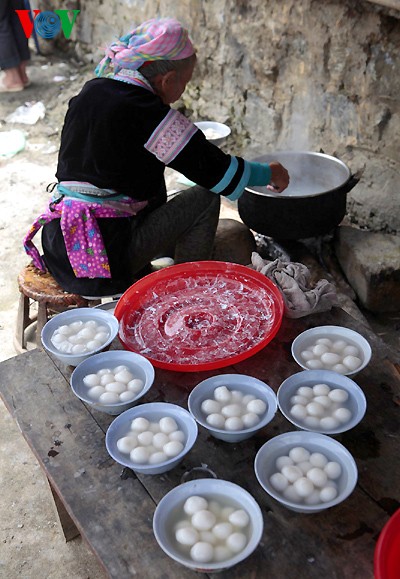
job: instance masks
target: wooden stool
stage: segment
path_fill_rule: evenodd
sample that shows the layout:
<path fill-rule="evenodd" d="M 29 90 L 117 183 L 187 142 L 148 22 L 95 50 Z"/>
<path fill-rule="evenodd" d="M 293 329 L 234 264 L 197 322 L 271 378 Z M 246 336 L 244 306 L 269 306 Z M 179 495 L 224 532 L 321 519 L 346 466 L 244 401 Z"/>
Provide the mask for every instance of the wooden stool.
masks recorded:
<path fill-rule="evenodd" d="M 26 329 L 35 321 L 37 322 L 36 331 L 36 343 L 39 347 L 41 343 L 41 332 L 43 327 L 48 320 L 52 313 L 57 313 L 75 307 L 86 307 L 97 305 L 101 300 L 90 300 L 78 295 L 66 292 L 59 286 L 50 273 L 43 273 L 32 264 L 28 264 L 20 273 L 18 277 L 18 283 L 20 294 L 20 298 L 17 319 L 17 327 L 14 342 L 14 346 L 18 354 L 27 350 Z M 31 315 L 31 305 L 36 302 L 37 304 L 37 315 Z"/>

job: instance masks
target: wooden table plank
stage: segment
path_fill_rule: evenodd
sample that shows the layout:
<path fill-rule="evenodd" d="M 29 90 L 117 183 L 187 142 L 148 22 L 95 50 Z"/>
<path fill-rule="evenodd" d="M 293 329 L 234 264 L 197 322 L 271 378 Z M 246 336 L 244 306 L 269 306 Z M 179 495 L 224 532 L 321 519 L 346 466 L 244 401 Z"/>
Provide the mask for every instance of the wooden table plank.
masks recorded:
<path fill-rule="evenodd" d="M 206 373 L 177 373 L 156 369 L 155 383 L 142 402 L 163 400 L 187 407 L 187 395 L 197 383 L 211 375 L 232 372 L 248 374 L 265 381 L 276 391 L 283 380 L 300 369 L 293 360 L 290 351 L 291 342 L 302 330 L 319 325 L 344 325 L 362 333 L 371 343 L 374 352 L 371 364 L 354 378 L 366 394 L 368 406 L 367 414 L 361 424 L 351 431 L 337 437 L 353 454 L 359 469 L 359 483 L 354 493 L 340 505 L 318 514 L 306 516 L 283 508 L 266 494 L 257 482 L 253 469 L 254 456 L 265 441 L 276 435 L 294 429 L 279 412 L 270 424 L 251 439 L 237 444 L 229 444 L 213 438 L 200 426 L 197 443 L 181 464 L 168 473 L 156 476 L 134 476 L 121 480 L 121 468 L 108 457 L 104 444 L 104 434 L 114 417 L 88 409 L 73 394 L 58 370 L 44 352 L 36 351 L 0 364 L 0 387 L 5 401 L 49 477 L 63 497 L 73 519 L 112 577 L 124 577 L 144 569 L 158 577 L 185 577 L 194 575 L 168 559 L 157 545 L 152 534 L 151 521 L 155 505 L 170 490 L 182 482 L 182 478 L 190 469 L 206 464 L 217 476 L 240 484 L 256 498 L 264 514 L 265 529 L 261 544 L 249 559 L 219 577 L 232 579 L 268 575 L 272 577 L 333 578 L 368 579 L 373 577 L 373 555 L 376 539 L 385 522 L 399 505 L 400 458 L 398 453 L 400 381 L 396 368 L 387 358 L 387 351 L 381 341 L 367 328 L 340 310 L 296 320 L 285 320 L 277 336 L 263 351 L 233 367 Z M 70 369 L 59 366 L 65 380 L 69 379 Z"/>
<path fill-rule="evenodd" d="M 65 507 L 82 535 L 110 576 L 120 579 L 129 578 L 136 574 L 140 577 L 146 577 L 150 567 L 155 577 L 172 577 L 177 574 L 175 564 L 166 557 L 158 547 L 152 532 L 152 520 L 155 504 L 142 484 L 135 476 L 121 481 L 121 467 L 111 459 L 106 451 L 103 432 L 83 405 L 72 393 L 71 389 L 43 351 L 35 350 L 0 363 L 0 378 L 2 397 L 58 495 L 63 497 Z M 182 568 L 180 576 L 190 578 L 192 574 Z"/>

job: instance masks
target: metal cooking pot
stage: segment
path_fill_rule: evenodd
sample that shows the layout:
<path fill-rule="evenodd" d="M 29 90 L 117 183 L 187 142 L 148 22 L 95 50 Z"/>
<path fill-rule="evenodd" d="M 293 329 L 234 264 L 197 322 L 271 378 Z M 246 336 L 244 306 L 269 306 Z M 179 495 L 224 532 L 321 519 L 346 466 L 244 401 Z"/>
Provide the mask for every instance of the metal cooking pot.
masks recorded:
<path fill-rule="evenodd" d="M 251 229 L 261 234 L 277 239 L 292 240 L 318 236 L 328 233 L 341 222 L 346 212 L 346 195 L 358 183 L 358 179 L 352 175 L 348 167 L 339 159 L 322 153 L 310 152 L 277 152 L 258 157 L 252 161 L 266 163 L 277 160 L 289 171 L 290 183 L 287 189 L 281 193 L 275 193 L 264 187 L 247 187 L 238 201 L 238 211 L 243 222 Z"/>

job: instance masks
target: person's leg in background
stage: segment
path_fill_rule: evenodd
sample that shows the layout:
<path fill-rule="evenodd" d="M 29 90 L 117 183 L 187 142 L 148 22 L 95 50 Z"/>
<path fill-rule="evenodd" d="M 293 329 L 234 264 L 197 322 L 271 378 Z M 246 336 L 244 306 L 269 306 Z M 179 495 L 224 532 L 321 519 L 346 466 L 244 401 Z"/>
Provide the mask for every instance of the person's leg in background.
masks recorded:
<path fill-rule="evenodd" d="M 27 39 L 20 21 L 14 10 L 25 9 L 24 0 L 1 0 L 0 5 L 0 67 L 4 72 L 4 76 L 1 80 L 0 91 L 11 92 L 23 90 L 30 82 L 26 73 L 26 65 L 30 58 L 30 52 Z"/>
<path fill-rule="evenodd" d="M 170 255 L 170 249 L 174 247 L 174 263 L 207 260 L 211 258 L 220 209 L 220 197 L 213 193 L 199 186 L 194 186 L 178 195 L 143 218 L 135 221 L 133 225 L 130 249 L 130 264 L 133 275 L 156 257 Z"/>

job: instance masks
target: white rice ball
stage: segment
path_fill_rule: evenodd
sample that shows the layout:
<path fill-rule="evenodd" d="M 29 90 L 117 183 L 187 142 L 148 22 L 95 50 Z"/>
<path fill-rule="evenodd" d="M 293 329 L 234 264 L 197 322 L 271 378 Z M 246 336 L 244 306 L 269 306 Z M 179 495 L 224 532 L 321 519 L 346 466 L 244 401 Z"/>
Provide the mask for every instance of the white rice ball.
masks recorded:
<path fill-rule="evenodd" d="M 259 399 L 254 399 L 256 400 L 250 401 L 247 405 L 247 410 L 254 413 L 258 415 L 262 415 L 266 410 L 267 406 L 265 402 L 263 400 Z"/>
<path fill-rule="evenodd" d="M 178 426 L 175 420 L 171 417 L 164 417 L 160 419 L 159 424 L 161 432 L 164 432 L 165 434 L 169 434 L 177 430 L 178 430 Z"/>
<path fill-rule="evenodd" d="M 193 527 L 199 530 L 210 530 L 214 526 L 216 522 L 216 518 L 215 514 L 205 508 L 204 510 L 200 510 L 195 512 L 192 516 L 191 520 Z"/>
<path fill-rule="evenodd" d="M 305 448 L 300 446 L 301 447 L 293 447 L 289 452 L 289 457 L 296 463 L 303 462 L 308 460 L 310 456 L 310 452 L 306 449 Z"/>
<path fill-rule="evenodd" d="M 314 489 L 314 485 L 312 481 L 307 477 L 303 476 L 296 480 L 293 485 L 295 489 L 299 496 L 304 498 L 309 496 L 313 493 Z"/>
<path fill-rule="evenodd" d="M 342 353 L 345 347 L 349 345 L 348 344 L 345 340 L 341 339 L 337 339 L 339 340 L 335 340 L 332 345 L 332 349 L 333 351 L 338 353 Z"/>
<path fill-rule="evenodd" d="M 137 440 L 134 438 L 130 436 L 126 436 L 117 440 L 117 447 L 119 451 L 126 454 L 130 454 L 131 451 L 138 446 Z"/>
<path fill-rule="evenodd" d="M 320 500 L 325 503 L 335 499 L 338 493 L 337 489 L 333 487 L 329 486 L 330 487 L 324 487 L 320 492 Z"/>
<path fill-rule="evenodd" d="M 359 357 L 348 355 L 343 358 L 343 365 L 347 367 L 350 371 L 353 371 L 360 367 L 362 363 L 362 361 Z"/>
<path fill-rule="evenodd" d="M 236 527 L 242 528 L 246 527 L 249 523 L 250 522 L 250 518 L 247 512 L 243 509 L 238 509 L 233 512 L 229 517 L 229 522 Z"/>
<path fill-rule="evenodd" d="M 134 463 L 144 464 L 148 462 L 150 454 L 148 450 L 145 447 L 139 446 L 135 448 L 130 452 L 130 460 Z"/>
<path fill-rule="evenodd" d="M 219 386 L 221 387 L 217 387 L 214 391 L 214 396 L 215 400 L 224 404 L 229 403 L 231 400 L 231 393 L 227 387 L 225 386 Z"/>
<path fill-rule="evenodd" d="M 321 428 L 325 430 L 331 430 L 337 428 L 339 424 L 339 420 L 333 416 L 328 416 L 321 418 L 320 423 Z"/>
<path fill-rule="evenodd" d="M 243 430 L 244 426 L 243 420 L 239 417 L 237 417 L 233 416 L 226 419 L 224 427 L 225 427 L 225 430 L 234 431 Z"/>
<path fill-rule="evenodd" d="M 346 401 L 347 401 L 349 396 L 347 391 L 339 388 L 335 389 L 332 389 L 328 396 L 333 402 L 342 403 Z"/>
<path fill-rule="evenodd" d="M 220 522 L 215 525 L 212 529 L 212 533 L 214 534 L 217 539 L 225 541 L 232 533 L 234 529 L 233 528 L 232 524 L 229 522 Z"/>
<path fill-rule="evenodd" d="M 285 476 L 287 480 L 291 483 L 293 483 L 299 478 L 303 476 L 302 472 L 301 471 L 297 466 L 293 465 L 287 465 L 289 466 L 284 466 L 281 471 L 283 476 Z"/>
<path fill-rule="evenodd" d="M 170 441 L 177 441 L 183 443 L 185 443 L 186 437 L 183 431 L 179 430 L 172 432 L 168 435 Z"/>
<path fill-rule="evenodd" d="M 88 392 L 88 396 L 93 399 L 98 400 L 103 393 L 105 393 L 105 388 L 101 386 L 95 386 L 91 388 L 90 388 Z"/>
<path fill-rule="evenodd" d="M 180 442 L 176 441 L 170 441 L 164 445 L 163 450 L 164 452 L 169 458 L 177 456 L 184 449 L 184 445 Z"/>
<path fill-rule="evenodd" d="M 260 418 L 257 414 L 250 412 L 248 412 L 241 417 L 245 428 L 251 428 L 260 422 Z"/>
<path fill-rule="evenodd" d="M 322 369 L 324 366 L 323 362 L 319 359 L 310 359 L 312 360 L 308 360 L 306 363 L 307 368 L 312 369 Z"/>
<path fill-rule="evenodd" d="M 333 416 L 339 421 L 344 424 L 350 421 L 352 417 L 352 414 L 350 410 L 346 408 L 342 407 L 340 407 L 334 411 Z"/>
<path fill-rule="evenodd" d="M 324 468 L 324 470 L 329 478 L 335 480 L 339 478 L 342 472 L 342 470 L 341 466 L 338 462 L 334 461 L 329 461 Z"/>
<path fill-rule="evenodd" d="M 154 434 L 152 442 L 153 446 L 157 449 L 161 450 L 168 443 L 170 439 L 169 438 L 165 433 L 159 432 Z"/>
<path fill-rule="evenodd" d="M 120 394 L 126 391 L 126 385 L 119 382 L 110 382 L 112 383 L 107 383 L 105 386 L 106 391 L 113 392 L 119 394 Z M 130 393 L 135 397 L 135 393 Z"/>
<path fill-rule="evenodd" d="M 284 466 L 287 466 L 295 464 L 294 463 L 292 459 L 288 456 L 281 456 L 277 458 L 275 463 L 276 467 L 280 472 Z"/>
<path fill-rule="evenodd" d="M 149 464 L 159 464 L 168 460 L 167 456 L 164 452 L 160 451 L 156 451 L 151 453 L 148 460 Z"/>
<path fill-rule="evenodd" d="M 206 421 L 211 427 L 219 429 L 223 429 L 225 425 L 225 419 L 222 415 L 218 413 L 214 413 L 207 416 Z"/>
<path fill-rule="evenodd" d="M 316 467 L 314 467 L 308 471 L 306 477 L 311 481 L 314 486 L 321 488 L 325 486 L 327 482 L 328 478 L 327 474 L 326 473 L 323 469 Z"/>
<path fill-rule="evenodd" d="M 299 420 L 303 420 L 305 419 L 307 415 L 307 411 L 306 407 L 300 404 L 294 404 L 290 410 L 290 414 L 296 419 Z"/>
<path fill-rule="evenodd" d="M 221 413 L 225 418 L 238 417 L 242 415 L 242 405 L 237 403 L 232 403 L 234 404 L 229 404 L 222 406 L 221 411 Z"/>
<path fill-rule="evenodd" d="M 315 354 L 310 350 L 305 350 L 300 353 L 300 357 L 305 361 L 307 361 L 315 358 Z"/>
<path fill-rule="evenodd" d="M 193 561 L 200 563 L 206 563 L 212 561 L 214 554 L 214 549 L 212 545 L 208 543 L 203 541 L 199 541 L 193 545 L 190 551 L 190 556 Z"/>
<path fill-rule="evenodd" d="M 279 492 L 283 492 L 288 486 L 288 484 L 289 484 L 287 479 L 282 473 L 278 472 L 271 475 L 269 481 L 272 487 Z"/>
<path fill-rule="evenodd" d="M 317 452 L 312 452 L 310 456 L 309 461 L 314 467 L 323 468 L 325 467 L 328 462 L 328 460 L 324 454 Z"/>
<path fill-rule="evenodd" d="M 143 432 L 149 429 L 150 421 L 143 417 L 138 417 L 132 420 L 131 426 L 132 430 L 139 432 Z"/>
<path fill-rule="evenodd" d="M 199 534 L 197 530 L 190 526 L 181 528 L 176 531 L 175 536 L 176 540 L 181 544 L 187 546 L 191 546 L 199 541 Z"/>
<path fill-rule="evenodd" d="M 144 381 L 140 379 L 136 378 L 134 378 L 127 383 L 127 388 L 133 392 L 136 393 L 140 392 L 143 389 L 144 385 Z"/>
<path fill-rule="evenodd" d="M 247 538 L 245 534 L 239 532 L 235 532 L 230 535 L 227 539 L 226 544 L 229 549 L 234 553 L 238 553 L 242 551 L 245 547 L 247 543 Z"/>
<path fill-rule="evenodd" d="M 314 393 L 312 388 L 307 386 L 300 386 L 297 391 L 297 395 L 303 396 L 304 397 L 308 399 L 310 399 L 314 397 Z"/>
<path fill-rule="evenodd" d="M 315 384 L 312 389 L 315 396 L 327 396 L 331 390 L 329 386 L 326 384 L 320 383 L 322 384 Z"/>
<path fill-rule="evenodd" d="M 123 402 L 130 402 L 130 401 L 135 399 L 136 396 L 135 393 L 128 391 L 124 391 L 119 394 L 120 401 Z"/>
<path fill-rule="evenodd" d="M 118 394 L 111 392 L 106 391 L 100 395 L 99 400 L 102 404 L 114 404 L 120 402 Z"/>
<path fill-rule="evenodd" d="M 133 377 L 132 373 L 127 370 L 123 370 L 115 374 L 115 381 L 127 384 L 133 379 Z"/>
<path fill-rule="evenodd" d="M 221 408 L 221 404 L 218 401 L 210 399 L 207 399 L 202 402 L 201 406 L 201 410 L 206 414 L 220 413 Z"/>
<path fill-rule="evenodd" d="M 203 497 L 195 495 L 191 495 L 185 502 L 183 508 L 184 512 L 188 515 L 191 516 L 197 512 L 203 510 L 207 510 L 208 506 L 208 501 Z"/>
<path fill-rule="evenodd" d="M 100 377 L 96 374 L 89 374 L 85 376 L 84 375 L 83 382 L 86 386 L 91 387 L 95 386 L 100 385 Z"/>

